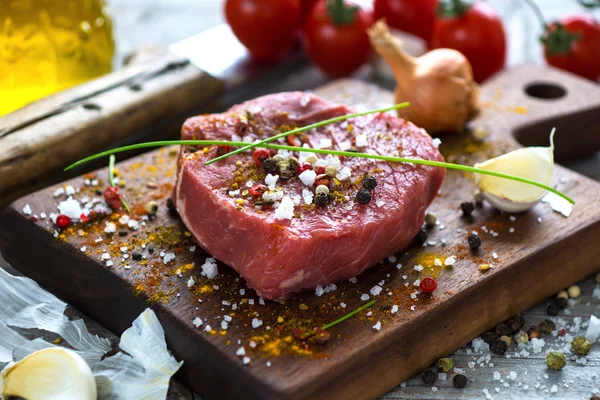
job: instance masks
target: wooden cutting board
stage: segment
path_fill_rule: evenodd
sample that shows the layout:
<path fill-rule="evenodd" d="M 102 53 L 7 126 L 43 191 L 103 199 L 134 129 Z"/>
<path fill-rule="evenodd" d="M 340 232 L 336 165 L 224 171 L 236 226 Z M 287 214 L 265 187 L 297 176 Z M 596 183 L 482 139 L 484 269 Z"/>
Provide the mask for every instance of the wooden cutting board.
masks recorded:
<path fill-rule="evenodd" d="M 99 197 L 107 179 L 106 169 L 35 193 L 14 202 L 0 219 L 0 244 L 4 257 L 18 269 L 119 335 L 146 306 L 155 309 L 165 330 L 169 349 L 185 362 L 179 376 L 205 399 L 355 399 L 376 397 L 473 339 L 484 331 L 598 269 L 600 224 L 600 183 L 557 166 L 556 185 L 578 202 L 569 219 L 551 210 L 547 204 L 539 204 L 530 211 L 513 216 L 496 211 L 487 204 L 476 209 L 471 220 L 460 216 L 459 203 L 471 200 L 474 187 L 473 176 L 450 170 L 441 192 L 430 208 L 441 223 L 430 230 L 427 245 L 415 245 L 397 255 L 397 261 L 386 261 L 358 277 L 358 283 L 341 282 L 334 291 L 319 296 L 306 292 L 284 303 L 261 301 L 232 270 L 219 263 L 219 276 L 211 281 L 199 274 L 207 255 L 195 246 L 176 214 L 165 206 L 175 179 L 176 149 L 160 149 L 117 165 L 125 185 L 124 191 L 133 209 L 131 217 L 140 223 L 136 231 L 115 216 L 116 234 L 105 233 L 105 219 L 55 233 L 49 218 L 35 222 L 22 211 L 27 204 L 35 214 L 56 212 L 56 205 L 66 195 L 52 196 L 57 188 L 70 185 L 81 192 L 74 197 Z M 559 160 L 600 149 L 600 89 L 595 85 L 557 71 L 528 65 L 502 74 L 483 86 L 484 111 L 471 127 L 488 132 L 485 142 L 477 143 L 468 135 L 442 138 L 442 150 L 448 160 L 471 164 L 517 147 L 516 136 L 522 143 L 546 145 L 550 127 L 557 126 L 556 151 Z M 391 93 L 359 81 L 341 80 L 314 91 L 323 97 L 363 108 L 393 103 Z M 330 322 L 365 303 L 359 298 L 365 293 L 378 301 L 367 311 L 331 329 L 332 339 L 325 345 L 301 342 L 293 337 L 293 328 L 307 328 Z M 433 296 L 418 294 L 415 279 L 435 275 L 439 286 Z M 467 235 L 476 229 L 484 242 L 477 254 L 468 250 Z M 144 205 L 153 200 L 161 205 L 155 219 L 143 221 Z M 434 260 L 452 256 L 458 259 L 453 267 L 437 267 Z M 242 345 L 251 362 L 246 365 L 236 353 Z M 484 274 L 478 268 L 481 263 L 492 263 L 494 267 Z M 384 290 L 374 297 L 369 290 L 378 283 Z M 87 186 L 85 180 L 99 179 L 98 186 Z M 197 316 L 204 320 L 199 329 L 192 323 Z M 107 252 L 113 265 L 107 267 L 103 254 Z M 231 318 L 224 330 L 221 324 L 226 314 Z M 131 260 L 135 250 L 145 258 Z M 420 273 L 414 269 L 415 264 L 424 266 Z M 252 328 L 255 317 L 262 325 Z M 372 329 L 379 321 L 382 330 Z"/>

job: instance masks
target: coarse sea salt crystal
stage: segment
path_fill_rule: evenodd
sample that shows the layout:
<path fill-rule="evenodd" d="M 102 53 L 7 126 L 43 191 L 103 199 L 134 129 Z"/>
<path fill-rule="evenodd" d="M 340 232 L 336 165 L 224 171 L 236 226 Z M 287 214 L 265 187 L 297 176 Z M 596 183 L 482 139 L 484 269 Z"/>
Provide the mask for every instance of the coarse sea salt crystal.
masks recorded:
<path fill-rule="evenodd" d="M 517 373 L 514 371 L 510 371 L 509 376 L 511 380 L 515 380 L 517 377 Z"/>
<path fill-rule="evenodd" d="M 414 265 L 414 270 L 417 271 L 422 271 L 424 267 L 421 265 L 416 265 L 415 267 Z"/>
<path fill-rule="evenodd" d="M 307 188 L 303 188 L 302 192 L 302 196 L 304 200 L 304 203 L 308 205 L 312 204 L 314 196 L 312 192 L 308 189 Z"/>
<path fill-rule="evenodd" d="M 362 301 L 366 301 L 369 300 L 370 296 L 369 295 L 365 293 L 366 294 L 362 294 L 360 298 Z"/>
<path fill-rule="evenodd" d="M 267 174 L 267 175 L 265 178 L 265 184 L 270 188 L 268 189 L 274 190 L 275 188 L 276 183 L 279 178 L 279 175 L 275 175 Z"/>
<path fill-rule="evenodd" d="M 281 201 L 281 202 L 275 211 L 275 218 L 278 220 L 292 219 L 294 212 L 294 203 L 292 199 L 288 196 L 284 196 Z"/>
<path fill-rule="evenodd" d="M 251 323 L 253 328 L 255 329 L 259 327 L 263 324 L 262 320 L 260 320 L 257 318 L 253 318 Z"/>
<path fill-rule="evenodd" d="M 58 208 L 60 213 L 67 216 L 72 219 L 79 219 L 82 213 L 84 213 L 79 202 L 70 197 L 68 199 L 59 203 Z"/>
<path fill-rule="evenodd" d="M 170 252 L 168 253 L 166 253 L 163 258 L 163 263 L 166 264 L 167 264 L 176 258 L 176 256 L 174 253 Z"/>
<path fill-rule="evenodd" d="M 398 312 L 399 308 L 397 305 L 392 305 L 391 312 L 393 314 L 397 312 Z"/>
<path fill-rule="evenodd" d="M 472 346 L 475 351 L 480 352 L 486 352 L 490 350 L 489 346 L 482 338 L 478 337 L 472 341 Z"/>
<path fill-rule="evenodd" d="M 381 328 L 381 322 L 379 321 L 377 321 L 373 327 L 374 330 L 379 331 Z"/>
<path fill-rule="evenodd" d="M 303 183 L 305 185 L 310 187 L 311 186 L 315 183 L 316 173 L 314 170 L 306 170 L 301 173 L 298 177 Z"/>
<path fill-rule="evenodd" d="M 315 294 L 320 297 L 321 296 L 325 293 L 325 292 L 322 286 L 320 285 L 318 285 L 315 290 Z"/>
<path fill-rule="evenodd" d="M 493 374 L 493 378 L 494 380 L 498 380 L 498 382 L 501 378 L 501 376 L 500 372 L 496 371 Z"/>
<path fill-rule="evenodd" d="M 355 145 L 358 147 L 363 147 L 367 146 L 368 143 L 367 136 L 366 134 L 360 134 L 355 137 Z"/>
<path fill-rule="evenodd" d="M 206 325 L 206 327 L 204 329 L 205 331 L 210 332 L 212 329 L 210 325 Z"/>
<path fill-rule="evenodd" d="M 251 359 L 250 358 L 246 356 L 246 357 L 243 358 L 243 364 L 246 365 L 250 363 L 251 361 Z"/>
<path fill-rule="evenodd" d="M 371 295 L 376 296 L 377 296 L 381 293 L 382 289 L 380 286 L 376 285 L 370 289 L 370 291 Z"/>
<path fill-rule="evenodd" d="M 595 299 L 599 299 L 600 301 L 600 286 L 597 286 L 594 290 L 592 294 L 592 297 Z"/>
<path fill-rule="evenodd" d="M 445 259 L 444 263 L 445 266 L 450 266 L 454 265 L 456 261 L 456 257 L 455 256 L 451 256 Z"/>
<path fill-rule="evenodd" d="M 432 145 L 433 143 L 434 147 L 438 148 L 439 146 L 442 142 L 439 138 L 434 138 L 432 141 Z"/>
<path fill-rule="evenodd" d="M 245 349 L 244 347 L 240 347 L 236 352 L 236 355 L 239 356 L 245 356 L 246 352 L 245 353 Z"/>
<path fill-rule="evenodd" d="M 348 280 L 348 281 L 352 283 L 357 283 L 358 279 L 355 277 L 351 278 Z"/>
<path fill-rule="evenodd" d="M 343 181 L 347 179 L 351 176 L 351 171 L 348 167 L 344 167 L 340 169 L 337 174 L 336 177 L 338 180 Z"/>
<path fill-rule="evenodd" d="M 600 319 L 593 315 L 590 318 L 590 319 L 588 327 L 585 336 L 592 344 L 600 338 Z"/>
<path fill-rule="evenodd" d="M 29 204 L 26 204 L 23 208 L 23 213 L 26 215 L 30 215 L 32 214 L 32 210 Z"/>
<path fill-rule="evenodd" d="M 198 317 L 195 317 L 193 321 L 192 320 L 193 325 L 197 328 L 201 326 L 203 323 L 202 319 Z"/>
<path fill-rule="evenodd" d="M 385 200 L 380 199 L 376 201 L 376 206 L 378 207 L 382 207 L 386 204 Z"/>
<path fill-rule="evenodd" d="M 319 142 L 319 147 L 322 148 L 328 148 L 332 146 L 332 140 L 328 138 L 321 138 Z"/>
<path fill-rule="evenodd" d="M 70 185 L 68 185 L 65 189 L 65 193 L 67 196 L 71 196 L 75 194 L 75 192 L 76 192 L 74 187 Z"/>
<path fill-rule="evenodd" d="M 187 287 L 189 288 L 193 286 L 195 282 L 194 278 L 192 277 L 190 277 L 187 282 Z"/>
<path fill-rule="evenodd" d="M 217 266 L 216 259 L 212 257 L 209 257 L 205 259 L 205 263 L 201 266 L 202 272 L 201 274 L 205 276 L 209 279 L 212 279 L 218 275 L 218 270 Z"/>
<path fill-rule="evenodd" d="M 557 385 L 552 385 L 550 389 L 551 394 L 552 393 L 556 393 L 558 390 Z"/>

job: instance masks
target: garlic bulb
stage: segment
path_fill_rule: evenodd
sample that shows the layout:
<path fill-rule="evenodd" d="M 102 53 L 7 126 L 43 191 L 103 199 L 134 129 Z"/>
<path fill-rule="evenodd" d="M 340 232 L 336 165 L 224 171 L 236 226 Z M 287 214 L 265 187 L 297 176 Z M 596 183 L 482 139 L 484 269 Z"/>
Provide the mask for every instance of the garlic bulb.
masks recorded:
<path fill-rule="evenodd" d="M 97 397 L 95 380 L 87 363 L 76 353 L 68 349 L 57 347 L 52 347 L 35 352 L 15 363 L 11 363 L 4 368 L 0 374 L 0 398 L 7 398 L 11 396 L 16 396 L 30 400 L 95 400 Z"/>
<path fill-rule="evenodd" d="M 443 132 L 458 132 L 462 131 L 467 121 L 479 112 L 478 100 L 479 88 L 474 80 L 471 66 L 466 58 L 460 52 L 450 49 L 438 49 L 430 51 L 419 57 L 412 57 L 401 49 L 399 41 L 392 36 L 385 22 L 380 19 L 369 31 L 370 40 L 376 50 L 385 60 L 389 65 L 396 80 L 397 85 L 394 93 L 396 102 L 411 101 L 411 106 L 402 110 L 398 110 L 398 116 L 408 120 L 432 134 Z"/>
<path fill-rule="evenodd" d="M 549 186 L 552 180 L 554 169 L 554 144 L 553 140 L 555 131 L 553 128 L 550 137 L 550 147 L 528 147 L 519 149 L 481 163 L 475 164 L 474 167 L 486 170 L 514 175 L 536 181 Z M 498 209 L 509 212 L 522 212 L 534 206 L 546 195 L 547 191 L 542 188 L 524 183 L 492 176 L 477 174 L 476 178 L 481 193 L 488 202 Z"/>

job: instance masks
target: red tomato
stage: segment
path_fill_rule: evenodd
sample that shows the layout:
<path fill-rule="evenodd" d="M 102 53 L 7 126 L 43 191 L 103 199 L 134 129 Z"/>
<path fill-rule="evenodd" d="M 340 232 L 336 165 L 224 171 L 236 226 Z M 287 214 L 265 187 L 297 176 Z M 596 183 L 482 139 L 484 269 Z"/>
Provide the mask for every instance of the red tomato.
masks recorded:
<path fill-rule="evenodd" d="M 354 13 L 350 11 L 351 5 L 339 0 L 328 2 L 324 0 L 319 0 L 311 10 L 304 26 L 305 47 L 310 59 L 325 73 L 334 77 L 346 76 L 354 72 L 367 61 L 370 53 L 370 44 L 367 31 L 373 23 L 372 14 L 358 7 Z"/>
<path fill-rule="evenodd" d="M 545 36 L 542 40 L 544 44 L 545 57 L 548 63 L 553 66 L 595 81 L 600 78 L 600 24 L 590 16 L 586 15 L 578 15 L 562 18 L 558 22 L 563 29 L 561 30 L 556 24 L 552 24 L 547 30 Z"/>
<path fill-rule="evenodd" d="M 238 39 L 249 51 L 255 58 L 268 61 L 274 60 L 293 45 L 296 30 L 300 27 L 302 12 L 302 5 L 300 0 L 225 0 L 225 16 L 232 30 Z"/>
<path fill-rule="evenodd" d="M 503 69 L 506 57 L 506 37 L 502 22 L 499 17 L 491 7 L 485 3 L 478 2 L 472 5 L 465 4 L 461 7 L 462 13 L 448 17 L 442 16 L 435 21 L 432 42 L 432 48 L 449 48 L 457 50 L 464 54 L 471 64 L 476 82 L 481 82 Z"/>
<path fill-rule="evenodd" d="M 385 18 L 388 25 L 396 29 L 413 34 L 424 39 L 429 43 L 431 41 L 433 29 L 436 17 L 437 0 L 374 0 L 374 10 L 375 20 Z"/>

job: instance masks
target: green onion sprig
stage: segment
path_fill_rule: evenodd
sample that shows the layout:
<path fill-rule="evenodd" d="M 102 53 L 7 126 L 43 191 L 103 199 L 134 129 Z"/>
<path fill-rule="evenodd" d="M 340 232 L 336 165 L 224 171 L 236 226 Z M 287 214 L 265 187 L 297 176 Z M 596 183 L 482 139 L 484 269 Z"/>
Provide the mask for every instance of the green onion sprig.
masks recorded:
<path fill-rule="evenodd" d="M 321 154 L 364 158 L 380 160 L 390 162 L 407 163 L 438 167 L 492 176 L 515 181 L 536 186 L 553 193 L 563 198 L 573 205 L 575 201 L 565 194 L 547 185 L 525 178 L 513 175 L 466 166 L 452 163 L 429 160 L 401 157 L 397 157 L 365 153 L 345 151 L 308 148 L 285 145 L 276 145 L 267 143 L 260 146 L 265 148 Z M 209 140 L 171 140 L 169 141 L 160 141 L 141 143 L 122 147 L 106 151 L 87 157 L 68 166 L 65 170 L 69 170 L 92 160 L 122 152 L 143 148 L 154 147 L 159 147 L 171 145 L 182 145 L 197 146 L 220 145 L 236 147 L 243 147 L 247 146 L 248 142 Z"/>
<path fill-rule="evenodd" d="M 208 165 L 242 152 L 257 147 L 265 147 L 264 145 L 268 143 L 288 136 L 306 131 L 333 123 L 342 121 L 353 118 L 375 113 L 379 113 L 408 107 L 411 103 L 405 102 L 388 107 L 380 108 L 357 113 L 344 115 L 325 120 L 302 127 L 298 128 L 270 137 L 258 142 L 249 144 L 247 142 L 243 147 L 215 158 L 206 162 L 205 165 Z"/>
<path fill-rule="evenodd" d="M 376 303 L 376 300 L 371 300 L 369 302 L 354 310 L 331 322 L 320 327 L 320 329 L 324 331 L 333 327 L 343 322 L 364 310 L 370 307 Z M 304 340 L 312 336 L 317 332 L 314 331 L 306 331 L 300 338 Z"/>

